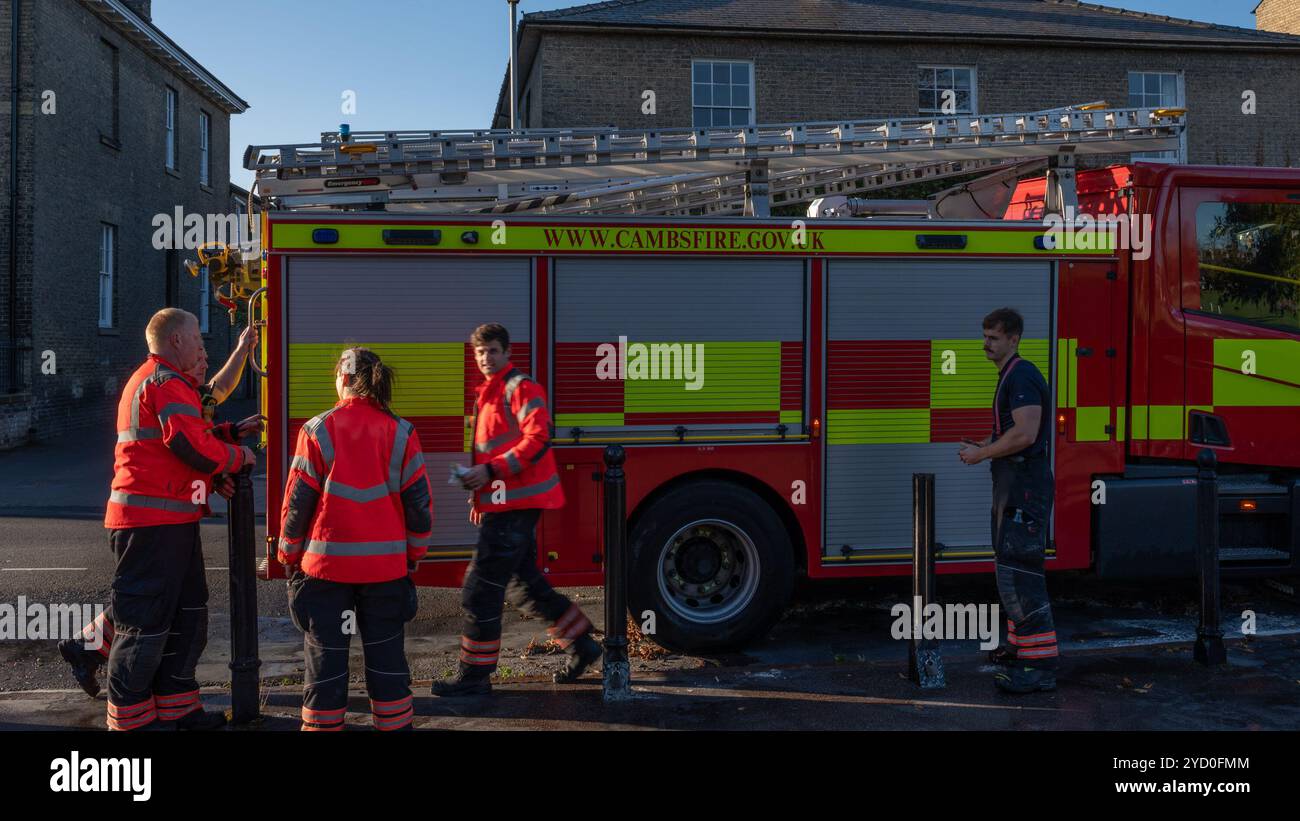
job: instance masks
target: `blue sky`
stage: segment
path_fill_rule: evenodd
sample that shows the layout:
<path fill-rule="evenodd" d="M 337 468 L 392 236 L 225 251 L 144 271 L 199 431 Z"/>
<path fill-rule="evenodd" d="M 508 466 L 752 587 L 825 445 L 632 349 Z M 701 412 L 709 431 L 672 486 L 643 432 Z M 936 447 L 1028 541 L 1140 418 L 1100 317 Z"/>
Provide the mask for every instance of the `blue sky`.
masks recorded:
<path fill-rule="evenodd" d="M 506 2 L 500 0 L 223 0 L 153 0 L 153 22 L 252 106 L 231 120 L 231 178 L 248 187 L 252 175 L 242 168 L 242 152 L 248 144 L 311 142 L 346 121 L 356 130 L 437 129 L 471 129 L 488 127 L 506 64 Z M 1251 28 L 1256 0 L 1108 0 L 1107 5 Z M 520 14 L 579 5 L 575 0 L 521 0 Z M 344 116 L 340 111 L 344 89 L 356 91 L 356 115 Z"/>

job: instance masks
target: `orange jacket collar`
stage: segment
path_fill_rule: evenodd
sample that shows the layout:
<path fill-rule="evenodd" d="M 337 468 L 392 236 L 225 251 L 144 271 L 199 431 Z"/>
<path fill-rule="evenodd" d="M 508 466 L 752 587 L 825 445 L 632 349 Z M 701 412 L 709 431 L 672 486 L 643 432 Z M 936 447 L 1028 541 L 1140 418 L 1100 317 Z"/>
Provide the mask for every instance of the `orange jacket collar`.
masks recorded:
<path fill-rule="evenodd" d="M 154 353 L 150 353 L 147 359 L 160 363 L 180 375 L 193 387 L 197 388 L 198 382 L 190 375 L 160 355 Z"/>

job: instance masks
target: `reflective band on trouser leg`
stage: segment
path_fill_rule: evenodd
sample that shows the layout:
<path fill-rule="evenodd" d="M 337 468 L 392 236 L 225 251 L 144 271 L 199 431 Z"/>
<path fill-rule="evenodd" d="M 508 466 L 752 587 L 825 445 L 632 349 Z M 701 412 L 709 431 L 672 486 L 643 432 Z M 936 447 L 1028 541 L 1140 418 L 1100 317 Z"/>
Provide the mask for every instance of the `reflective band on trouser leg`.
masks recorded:
<path fill-rule="evenodd" d="M 460 661 L 465 664 L 476 666 L 495 666 L 498 661 L 500 645 L 501 643 L 499 639 L 491 641 L 474 641 L 462 635 L 460 651 Z"/>
<path fill-rule="evenodd" d="M 1018 644 L 1017 657 L 1023 659 L 1040 659 L 1057 657 L 1059 653 L 1055 630 L 1038 634 L 1019 637 Z"/>
<path fill-rule="evenodd" d="M 98 654 L 107 659 L 109 655 L 113 638 L 115 634 L 109 610 L 105 610 L 89 623 L 84 626 L 81 632 L 82 640 L 87 649 L 94 648 Z M 94 647 L 98 642 L 98 648 Z"/>
<path fill-rule="evenodd" d="M 591 630 L 591 623 L 575 602 L 554 625 L 548 629 L 548 635 L 561 647 L 566 649 L 577 639 Z"/>
<path fill-rule="evenodd" d="M 333 710 L 314 710 L 304 706 L 301 711 L 302 725 L 300 729 L 304 731 L 341 731 L 344 726 L 344 719 L 346 712 L 346 707 Z"/>
<path fill-rule="evenodd" d="M 394 701 L 384 702 L 371 699 L 371 704 L 374 727 L 381 731 L 387 731 L 398 730 L 410 725 L 413 721 L 414 711 L 412 697 L 408 696 Z"/>
<path fill-rule="evenodd" d="M 167 695 L 156 695 L 154 699 L 159 719 L 166 721 L 178 720 L 189 713 L 201 709 L 199 689 L 184 693 Z"/>
<path fill-rule="evenodd" d="M 1007 644 L 1013 646 L 1017 646 L 1019 643 L 1018 639 L 1015 633 L 1015 623 L 1009 619 L 1007 621 Z"/>
<path fill-rule="evenodd" d="M 118 706 L 110 700 L 107 705 L 107 726 L 110 731 L 128 731 L 140 728 L 152 722 L 158 717 L 153 698 L 151 697 L 145 701 L 132 705 Z"/>

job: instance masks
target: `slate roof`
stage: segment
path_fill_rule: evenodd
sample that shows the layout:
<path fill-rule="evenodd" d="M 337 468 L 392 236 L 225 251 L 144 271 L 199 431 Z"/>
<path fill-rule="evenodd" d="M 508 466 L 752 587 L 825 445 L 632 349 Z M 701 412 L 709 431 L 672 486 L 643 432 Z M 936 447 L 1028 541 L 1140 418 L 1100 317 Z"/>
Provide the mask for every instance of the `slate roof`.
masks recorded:
<path fill-rule="evenodd" d="M 523 15 L 524 25 L 565 25 L 743 30 L 797 33 L 831 33 L 891 35 L 959 35 L 976 39 L 981 37 L 1109 40 L 1142 43 L 1189 43 L 1250 46 L 1300 46 L 1299 36 L 1194 21 L 1069 0 L 610 0 L 601 2 Z"/>

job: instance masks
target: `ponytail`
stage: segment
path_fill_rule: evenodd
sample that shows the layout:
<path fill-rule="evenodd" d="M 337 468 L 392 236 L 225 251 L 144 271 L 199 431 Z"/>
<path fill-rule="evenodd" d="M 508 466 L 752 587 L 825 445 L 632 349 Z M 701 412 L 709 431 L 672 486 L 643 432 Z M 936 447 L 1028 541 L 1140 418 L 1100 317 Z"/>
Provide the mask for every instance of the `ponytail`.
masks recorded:
<path fill-rule="evenodd" d="M 343 373 L 349 375 L 346 386 L 354 395 L 371 398 L 388 410 L 396 380 L 395 371 L 380 360 L 377 354 L 367 348 L 355 347 L 344 351 L 336 367 L 336 374 Z"/>

